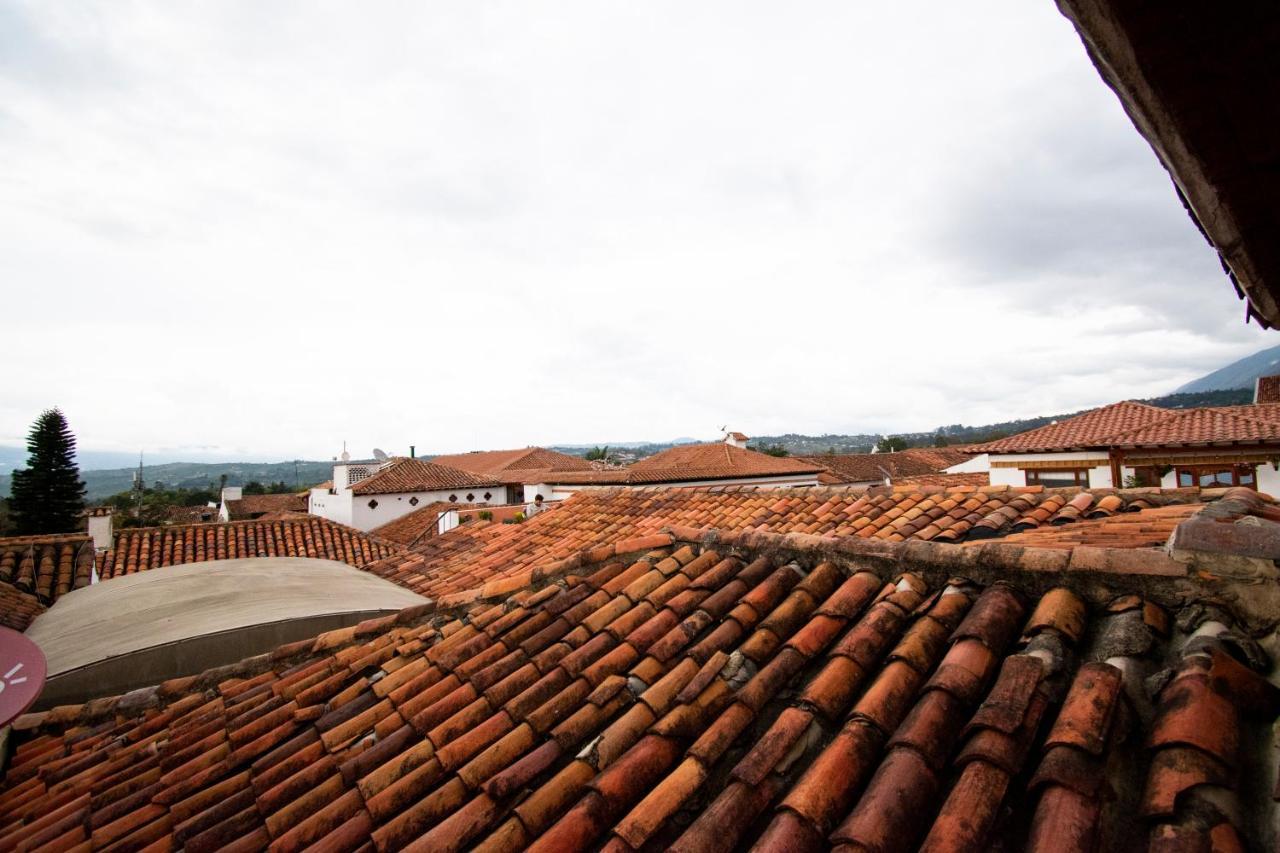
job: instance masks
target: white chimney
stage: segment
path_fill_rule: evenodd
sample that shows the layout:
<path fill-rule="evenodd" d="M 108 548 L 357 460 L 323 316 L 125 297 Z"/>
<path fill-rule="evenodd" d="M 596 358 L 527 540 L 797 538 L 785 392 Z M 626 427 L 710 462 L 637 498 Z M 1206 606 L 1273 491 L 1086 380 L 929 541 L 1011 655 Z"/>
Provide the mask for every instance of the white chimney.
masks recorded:
<path fill-rule="evenodd" d="M 92 539 L 95 550 L 106 550 L 111 548 L 113 536 L 113 522 L 112 509 L 108 507 L 97 507 L 90 510 L 88 518 L 88 534 Z"/>
<path fill-rule="evenodd" d="M 745 434 L 735 431 L 727 432 L 724 439 L 724 443 L 742 449 L 746 449 L 749 439 Z"/>

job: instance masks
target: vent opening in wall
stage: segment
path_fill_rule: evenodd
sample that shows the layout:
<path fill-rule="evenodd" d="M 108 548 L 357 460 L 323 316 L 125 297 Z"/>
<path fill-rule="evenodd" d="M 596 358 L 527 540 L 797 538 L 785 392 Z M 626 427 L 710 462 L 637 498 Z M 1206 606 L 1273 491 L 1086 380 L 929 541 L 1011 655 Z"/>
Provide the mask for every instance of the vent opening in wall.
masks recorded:
<path fill-rule="evenodd" d="M 419 503 L 419 499 L 415 496 L 410 498 L 409 502 L 411 506 L 415 506 Z"/>
<path fill-rule="evenodd" d="M 370 499 L 367 505 L 371 510 L 374 509 L 378 506 L 378 501 L 375 499 Z"/>
<path fill-rule="evenodd" d="M 457 502 L 458 498 L 456 494 L 453 494 L 449 496 L 449 501 L 452 502 Z"/>
<path fill-rule="evenodd" d="M 467 497 L 467 501 L 469 502 L 473 502 L 475 498 L 475 497 L 474 493 L 468 493 Z"/>
<path fill-rule="evenodd" d="M 484 499 L 487 501 L 491 499 L 492 495 L 492 493 L 487 491 L 484 495 Z"/>

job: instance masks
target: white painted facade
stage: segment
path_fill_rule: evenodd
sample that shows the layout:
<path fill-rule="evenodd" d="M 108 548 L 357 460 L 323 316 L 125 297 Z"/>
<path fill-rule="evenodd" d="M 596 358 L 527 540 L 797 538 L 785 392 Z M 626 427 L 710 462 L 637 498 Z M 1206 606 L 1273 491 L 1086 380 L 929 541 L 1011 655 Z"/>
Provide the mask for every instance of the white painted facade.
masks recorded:
<path fill-rule="evenodd" d="M 374 462 L 353 462 L 344 460 L 334 463 L 333 488 L 311 488 L 308 498 L 308 512 L 366 532 L 396 519 L 432 502 L 446 502 L 464 504 L 503 504 L 505 499 L 505 488 L 500 486 L 459 488 L 455 489 L 359 495 L 353 492 L 352 487 L 380 469 L 384 463 Z"/>
<path fill-rule="evenodd" d="M 1078 468 L 1082 460 L 1097 461 L 1106 451 L 1080 451 L 1072 452 L 1020 454 L 993 454 L 989 457 L 991 465 L 989 472 L 992 485 L 1027 486 L 1026 469 L 1017 467 L 998 467 L 993 463 L 1006 462 L 1033 464 L 1037 468 L 1048 470 L 1046 463 L 1054 463 L 1053 468 L 1066 469 Z M 1113 483 L 1110 464 L 1088 466 L 1089 488 L 1123 488 L 1124 481 L 1136 474 L 1135 466 L 1121 466 L 1121 483 Z M 1280 473 L 1273 464 L 1259 463 L 1255 466 L 1257 491 L 1273 496 L 1280 496 Z M 1163 475 L 1160 482 L 1162 488 L 1178 488 L 1176 468 L 1172 467 Z M 1170 452 L 1168 458 L 1176 463 L 1177 456 Z M 954 471 L 959 466 L 954 466 L 947 471 Z"/>
<path fill-rule="evenodd" d="M 1081 461 L 1094 463 L 1106 457 L 1105 451 L 1076 451 L 1070 452 L 1023 454 L 990 454 L 988 458 L 990 482 L 994 485 L 1027 486 L 1025 469 L 1018 467 L 1004 467 L 997 463 L 1013 463 L 1030 464 L 1041 470 L 1063 470 L 1081 468 Z M 1110 464 L 1087 464 L 1090 488 L 1113 488 Z M 1132 474 L 1132 469 L 1126 469 L 1124 474 Z"/>
<path fill-rule="evenodd" d="M 218 520 L 222 522 L 228 522 L 231 520 L 228 504 L 231 501 L 243 500 L 243 488 L 239 486 L 228 486 L 221 489 L 220 502 L 218 506 Z"/>
<path fill-rule="evenodd" d="M 990 471 L 990 454 L 983 453 L 963 462 L 957 464 L 944 469 L 943 473 L 985 473 Z"/>
<path fill-rule="evenodd" d="M 93 542 L 95 550 L 106 550 L 111 548 L 113 540 L 113 515 L 109 511 L 104 513 L 90 515 L 87 520 L 88 533 Z"/>

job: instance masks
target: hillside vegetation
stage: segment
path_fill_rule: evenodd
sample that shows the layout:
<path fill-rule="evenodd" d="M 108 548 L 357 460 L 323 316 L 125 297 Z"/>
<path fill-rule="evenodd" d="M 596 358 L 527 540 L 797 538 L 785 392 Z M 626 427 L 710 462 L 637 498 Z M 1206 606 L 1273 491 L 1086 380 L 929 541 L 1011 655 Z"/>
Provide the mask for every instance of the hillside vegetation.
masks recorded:
<path fill-rule="evenodd" d="M 303 461 L 296 463 L 289 461 L 276 463 L 169 463 L 144 467 L 144 479 L 147 486 L 173 489 L 216 490 L 220 487 L 222 475 L 227 475 L 226 486 L 241 486 L 254 481 L 269 483 L 281 481 L 301 487 L 331 479 L 333 462 Z M 87 498 L 92 503 L 131 489 L 135 467 L 98 470 L 81 470 L 81 476 L 86 484 Z M 8 495 L 12 475 L 7 471 L 0 475 L 0 495 Z"/>

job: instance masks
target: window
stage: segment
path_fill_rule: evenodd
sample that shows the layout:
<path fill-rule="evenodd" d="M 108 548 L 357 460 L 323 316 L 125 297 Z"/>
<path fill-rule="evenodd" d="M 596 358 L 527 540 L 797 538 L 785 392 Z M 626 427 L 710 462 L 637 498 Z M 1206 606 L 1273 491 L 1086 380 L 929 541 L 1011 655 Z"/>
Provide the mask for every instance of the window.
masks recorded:
<path fill-rule="evenodd" d="M 1141 466 L 1133 469 L 1133 473 L 1130 481 L 1126 481 L 1125 485 L 1133 485 L 1139 487 L 1156 487 L 1160 486 L 1161 480 L 1161 470 L 1154 466 Z"/>
<path fill-rule="evenodd" d="M 1046 470 L 1032 469 L 1025 472 L 1027 486 L 1040 485 L 1046 488 L 1065 488 L 1076 487 L 1085 488 L 1089 487 L 1088 469 L 1076 469 Z"/>
<path fill-rule="evenodd" d="M 1198 486 L 1204 488 L 1240 486 L 1256 489 L 1256 465 L 1236 465 L 1234 466 L 1190 466 L 1177 468 L 1177 482 L 1180 487 Z"/>

